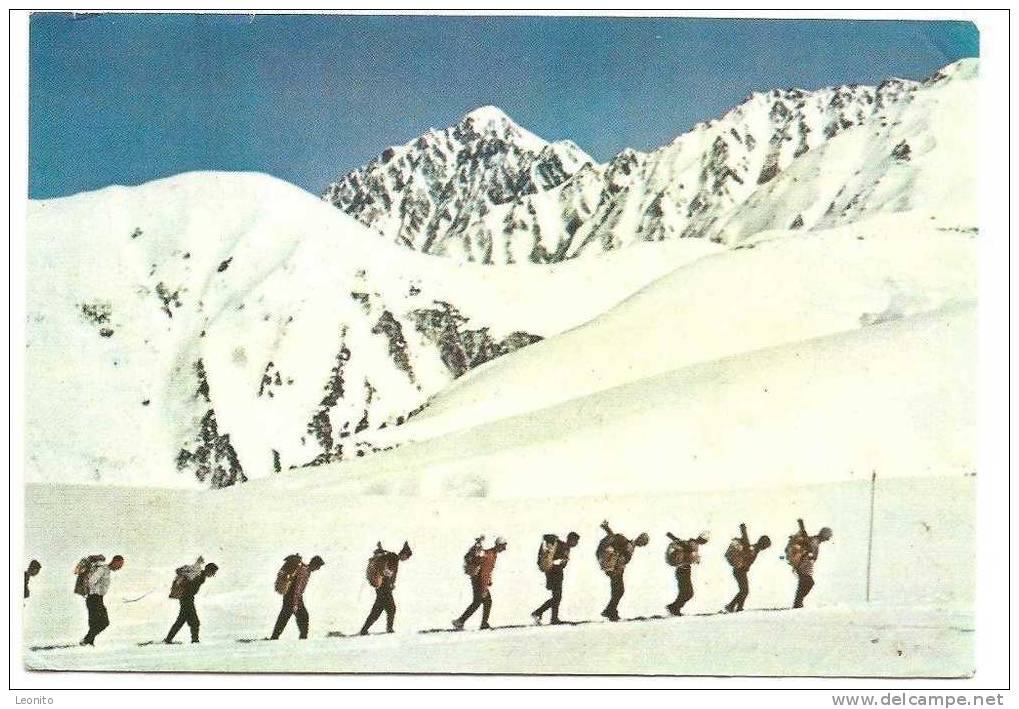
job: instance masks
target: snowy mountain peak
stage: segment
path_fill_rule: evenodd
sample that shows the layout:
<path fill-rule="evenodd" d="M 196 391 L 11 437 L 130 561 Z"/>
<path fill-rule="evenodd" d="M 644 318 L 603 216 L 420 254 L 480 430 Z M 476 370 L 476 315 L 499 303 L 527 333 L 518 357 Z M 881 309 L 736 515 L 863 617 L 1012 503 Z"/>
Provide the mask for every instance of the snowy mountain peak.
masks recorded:
<path fill-rule="evenodd" d="M 495 106 L 478 107 L 446 131 L 433 131 L 391 155 L 401 155 L 399 163 L 374 161 L 330 186 L 324 198 L 385 238 L 425 253 L 484 263 L 551 263 L 643 242 L 692 237 L 732 243 L 762 228 L 813 228 L 859 217 L 862 209 L 899 211 L 911 203 L 937 204 L 938 199 L 906 200 L 893 197 L 893 184 L 910 185 L 921 164 L 902 157 L 891 159 L 901 142 L 918 140 L 931 123 L 930 114 L 949 110 L 947 102 L 967 102 L 978 61 L 970 58 L 949 65 L 923 82 L 889 77 L 875 86 L 851 84 L 812 90 L 792 88 L 755 92 L 719 118 L 701 122 L 663 147 L 645 153 L 626 148 L 607 163 L 599 164 L 571 141 L 548 142 L 521 128 Z M 788 202 L 773 202 L 766 221 L 747 221 L 738 215 L 757 193 L 774 191 L 784 175 L 828 144 L 867 126 L 872 148 L 832 166 L 840 173 L 851 162 L 856 172 L 803 200 L 804 205 L 789 213 Z M 897 176 L 876 192 L 859 175 L 879 176 L 890 169 Z M 881 192 L 881 199 L 864 200 Z"/>
<path fill-rule="evenodd" d="M 515 256 L 494 250 L 499 239 L 485 223 L 493 218 L 507 221 L 497 229 L 511 228 L 515 221 L 503 205 L 518 205 L 531 196 L 555 189 L 594 160 L 571 141 L 551 143 L 518 126 L 499 108 L 485 105 L 466 114 L 460 122 L 443 130 L 431 130 L 403 146 L 387 149 L 371 162 L 330 185 L 323 198 L 398 244 L 431 254 L 449 255 L 461 260 L 488 263 L 514 261 Z M 459 236 L 465 231 L 482 232 L 467 241 Z M 529 253 L 519 257 L 528 260 Z"/>
<path fill-rule="evenodd" d="M 507 142 L 524 150 L 538 152 L 548 145 L 547 141 L 522 128 L 497 106 L 487 105 L 475 109 L 465 115 L 457 125 L 447 131 L 465 143 L 480 139 L 494 139 Z"/>
<path fill-rule="evenodd" d="M 509 125 L 517 127 L 515 123 L 506 113 L 496 106 L 490 105 L 486 105 L 477 108 L 467 113 L 460 122 L 460 126 L 471 122 L 476 130 L 495 130 Z"/>

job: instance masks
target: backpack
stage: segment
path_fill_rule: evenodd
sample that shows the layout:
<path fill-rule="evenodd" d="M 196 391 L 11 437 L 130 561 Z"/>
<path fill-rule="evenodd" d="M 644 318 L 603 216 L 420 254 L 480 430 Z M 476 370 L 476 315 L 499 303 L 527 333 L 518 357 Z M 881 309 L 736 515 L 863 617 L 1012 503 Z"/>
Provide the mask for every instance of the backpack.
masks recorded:
<path fill-rule="evenodd" d="M 794 568 L 798 567 L 809 557 L 810 549 L 808 541 L 800 534 L 796 534 L 789 537 L 789 541 L 785 549 L 785 555 L 788 563 Z"/>
<path fill-rule="evenodd" d="M 746 562 L 746 550 L 741 539 L 735 537 L 731 542 L 724 555 L 725 559 L 734 568 L 742 568 Z"/>
<path fill-rule="evenodd" d="M 202 574 L 204 559 L 200 555 L 197 560 L 192 564 L 179 567 L 175 570 L 175 575 L 170 587 L 169 598 L 174 599 L 180 599 L 184 593 L 187 582 L 192 581 Z"/>
<path fill-rule="evenodd" d="M 761 549 L 754 544 L 745 542 L 742 538 L 733 538 L 725 553 L 725 558 L 733 569 L 745 571 L 754 563 Z"/>
<path fill-rule="evenodd" d="M 274 587 L 276 592 L 281 595 L 286 595 L 290 588 L 294 575 L 301 563 L 301 558 L 299 554 L 291 554 L 286 557 L 277 574 Z"/>
<path fill-rule="evenodd" d="M 76 565 L 74 569 L 74 573 L 76 577 L 74 588 L 74 593 L 83 596 L 88 596 L 88 578 L 97 563 L 105 560 L 105 555 L 90 555 L 81 559 Z"/>
<path fill-rule="evenodd" d="M 689 566 L 700 562 L 700 558 L 696 544 L 693 544 L 688 541 L 672 541 L 667 548 L 665 556 L 666 562 L 672 567 Z"/>
<path fill-rule="evenodd" d="M 538 551 L 537 563 L 539 570 L 545 573 L 550 571 L 554 568 L 553 564 L 559 541 L 556 537 L 551 541 L 547 540 L 542 542 Z M 548 542 L 546 547 L 546 541 Z"/>
<path fill-rule="evenodd" d="M 603 571 L 610 574 L 621 570 L 629 560 L 628 552 L 630 543 L 621 533 L 605 536 L 600 542 L 596 550 L 596 556 Z"/>
<path fill-rule="evenodd" d="M 391 552 L 385 551 L 377 552 L 370 557 L 366 569 L 366 577 L 370 585 L 374 588 L 379 588 L 383 585 L 386 575 L 387 568 L 396 568 L 397 555 Z"/>
<path fill-rule="evenodd" d="M 481 564 L 482 538 L 478 538 L 475 542 L 464 555 L 464 573 L 472 577 L 479 575 L 481 570 Z"/>

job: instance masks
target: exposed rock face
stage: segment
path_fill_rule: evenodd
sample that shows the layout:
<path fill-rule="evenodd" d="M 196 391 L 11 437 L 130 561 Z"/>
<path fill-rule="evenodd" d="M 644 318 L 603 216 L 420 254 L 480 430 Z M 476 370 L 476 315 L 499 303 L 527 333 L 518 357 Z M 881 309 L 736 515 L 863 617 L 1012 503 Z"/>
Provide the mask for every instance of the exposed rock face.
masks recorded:
<path fill-rule="evenodd" d="M 229 434 L 220 433 L 214 409 L 211 405 L 210 389 L 203 361 L 199 358 L 194 365 L 194 373 L 197 380 L 197 386 L 194 397 L 200 409 L 205 407 L 205 413 L 197 420 L 193 439 L 181 448 L 176 461 L 177 469 L 192 474 L 196 479 L 212 488 L 221 488 L 247 480 L 236 452 L 230 442 Z"/>
<path fill-rule="evenodd" d="M 844 132 L 866 125 L 887 126 L 917 94 L 970 71 L 966 59 L 921 82 L 891 79 L 876 86 L 849 85 L 811 91 L 788 89 L 753 94 L 719 119 L 702 123 L 665 146 L 647 153 L 627 149 L 600 165 L 569 141 L 548 143 L 516 125 L 504 113 L 490 106 L 475 110 L 457 124 L 441 131 L 432 130 L 406 145 L 388 148 L 376 159 L 329 186 L 324 198 L 388 239 L 422 252 L 482 263 L 552 263 L 625 246 L 633 242 L 683 238 L 725 239 L 722 228 L 728 217 L 760 187 L 768 184 L 800 157 Z"/>
<path fill-rule="evenodd" d="M 514 124 L 505 114 L 493 107 L 482 107 L 467 115 L 459 124 L 441 131 L 431 130 L 406 146 L 389 148 L 361 170 L 355 171 L 329 187 L 326 198 L 364 223 L 375 227 L 394 241 L 426 253 L 457 256 L 466 260 L 490 263 L 510 260 L 488 225 L 492 211 L 507 212 L 502 207 L 522 203 L 526 197 L 555 188 L 593 160 L 571 142 L 547 143 Z M 508 215 L 496 219 L 501 229 L 511 227 L 514 220 Z"/>
<path fill-rule="evenodd" d="M 524 332 L 514 332 L 500 340 L 493 339 L 487 328 L 473 329 L 466 327 L 469 321 L 453 306 L 444 302 L 435 302 L 436 308 L 414 310 L 411 314 L 417 329 L 439 348 L 441 359 L 454 378 L 497 357 L 541 340 L 541 337 Z"/>

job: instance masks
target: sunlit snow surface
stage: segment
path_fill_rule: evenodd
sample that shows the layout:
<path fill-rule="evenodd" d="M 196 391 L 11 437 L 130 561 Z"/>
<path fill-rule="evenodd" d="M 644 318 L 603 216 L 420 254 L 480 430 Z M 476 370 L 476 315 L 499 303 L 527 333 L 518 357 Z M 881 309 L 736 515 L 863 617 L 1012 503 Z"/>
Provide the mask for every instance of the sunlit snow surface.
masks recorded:
<path fill-rule="evenodd" d="M 382 671 L 908 676 L 959 676 L 972 674 L 977 256 L 978 248 L 972 123 L 976 62 L 961 62 L 931 82 L 818 93 L 804 103 L 806 153 L 792 140 L 776 145 L 778 173 L 757 184 L 768 150 L 728 148 L 743 183 L 727 178 L 698 222 L 702 238 L 679 238 L 691 222 L 673 207 L 691 196 L 680 190 L 652 221 L 645 220 L 658 183 L 698 174 L 721 133 L 770 121 L 775 101 L 800 100 L 792 93 L 761 95 L 653 153 L 622 156 L 610 166 L 588 166 L 576 145 L 544 143 L 489 106 L 472 113 L 471 124 L 511 133 L 525 153 L 551 152 L 572 177 L 513 206 L 494 205 L 482 222 L 529 214 L 505 253 L 521 254 L 563 229 L 562 195 L 574 208 L 614 184 L 610 218 L 593 210 L 563 263 L 457 263 L 478 244 L 470 239 L 433 250 L 391 243 L 323 200 L 262 174 L 198 173 L 29 205 L 26 385 L 26 556 L 44 563 L 25 608 L 25 665 L 38 669 Z M 567 571 L 563 617 L 584 625 L 439 634 L 470 600 L 461 555 L 480 532 L 510 541 L 495 570 L 493 625 L 523 626 L 546 592 L 533 558 L 542 533 L 582 534 Z M 604 518 L 630 537 L 647 530 L 653 542 L 632 561 L 620 613 L 627 618 L 662 613 L 677 590 L 664 558 L 666 535 L 711 531 L 686 618 L 612 624 L 600 622 L 608 585 L 593 556 Z M 446 303 L 494 343 L 521 333 L 543 339 L 474 367 L 457 379 L 443 358 L 464 343 L 436 343 L 417 326 L 421 312 Z M 128 557 L 107 599 L 113 624 L 94 647 L 33 651 L 34 646 L 75 643 L 84 632 L 84 603 L 72 594 L 74 562 L 96 551 Z M 328 637 L 357 631 L 373 600 L 363 569 L 377 540 L 394 550 L 407 539 L 415 551 L 399 574 L 397 634 L 370 638 Z M 307 592 L 313 637 L 299 644 L 293 627 L 279 643 L 235 642 L 267 635 L 280 604 L 271 584 L 284 555 L 324 556 Z M 212 493 L 174 462 L 212 408 L 250 482 Z M 167 595 L 173 569 L 200 554 L 222 568 L 199 595 L 202 645 L 137 646 L 163 637 L 177 610 Z M 780 556 L 797 518 L 836 531 L 817 563 L 817 586 L 801 611 L 784 610 L 791 602 L 796 579 Z M 722 553 L 741 522 L 776 542 L 754 565 L 746 614 L 714 615 L 736 591 Z M 867 103 L 888 98 L 887 110 L 819 140 L 830 112 L 818 102 L 838 100 L 841 113 Z M 870 601 L 866 597 L 871 473 L 877 473 Z M 343 460 L 301 467 L 323 453 L 322 436 L 344 444 Z M 208 393 L 194 373 L 201 358 Z M 342 387 L 330 374 L 342 360 Z"/>

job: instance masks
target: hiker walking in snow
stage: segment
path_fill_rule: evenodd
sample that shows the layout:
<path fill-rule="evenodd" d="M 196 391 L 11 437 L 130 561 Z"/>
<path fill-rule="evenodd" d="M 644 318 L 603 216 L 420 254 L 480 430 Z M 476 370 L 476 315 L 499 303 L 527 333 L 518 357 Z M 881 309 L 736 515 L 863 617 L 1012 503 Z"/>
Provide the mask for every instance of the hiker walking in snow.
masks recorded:
<path fill-rule="evenodd" d="M 482 608 L 482 618 L 480 629 L 490 629 L 489 620 L 492 604 L 492 598 L 490 590 L 497 555 L 507 548 L 507 542 L 501 537 L 497 537 L 493 546 L 487 550 L 483 548 L 484 535 L 476 539 L 474 544 L 468 551 L 464 558 L 464 572 L 471 578 L 472 590 L 472 600 L 461 616 L 453 621 L 452 625 L 457 630 L 461 630 L 466 622 L 478 608 Z"/>
<path fill-rule="evenodd" d="M 596 556 L 601 568 L 610 579 L 610 600 L 601 615 L 614 622 L 619 620 L 618 605 L 625 592 L 623 577 L 626 566 L 632 557 L 636 547 L 641 547 L 647 545 L 649 538 L 647 533 L 641 533 L 633 542 L 621 534 L 614 533 L 606 520 L 599 526 L 607 533 L 600 541 L 596 550 Z"/>
<path fill-rule="evenodd" d="M 74 571 L 77 576 L 75 587 L 76 594 L 85 596 L 88 619 L 88 631 L 79 644 L 93 646 L 95 638 L 110 625 L 107 609 L 104 603 L 104 596 L 109 591 L 112 572 L 117 571 L 124 566 L 124 558 L 119 555 L 114 556 L 108 564 L 104 563 L 105 559 L 104 555 L 94 555 L 84 558 L 77 564 Z"/>
<path fill-rule="evenodd" d="M 678 590 L 676 600 L 666 606 L 669 613 L 676 616 L 680 616 L 683 607 L 694 595 L 692 583 L 692 565 L 700 563 L 699 547 L 709 541 L 709 533 L 705 531 L 700 533 L 697 537 L 689 539 L 680 539 L 668 531 L 666 535 L 671 540 L 666 552 L 666 560 L 669 565 L 675 567 Z"/>
<path fill-rule="evenodd" d="M 283 597 L 281 610 L 279 614 L 270 639 L 277 640 L 292 616 L 296 616 L 300 639 L 306 639 L 308 635 L 310 618 L 303 601 L 303 594 L 310 579 L 310 574 L 325 565 L 322 558 L 316 555 L 306 564 L 302 562 L 300 555 L 294 554 L 285 558 L 284 563 L 278 572 L 275 588 Z"/>
<path fill-rule="evenodd" d="M 394 623 L 396 611 L 396 605 L 393 595 L 399 562 L 409 559 L 413 553 L 406 540 L 400 552 L 396 553 L 385 550 L 379 541 L 373 554 L 369 560 L 366 571 L 367 580 L 376 591 L 376 600 L 360 631 L 360 635 L 367 635 L 371 626 L 378 620 L 382 613 L 386 612 L 386 633 L 394 632 Z"/>
<path fill-rule="evenodd" d="M 42 567 L 39 561 L 32 559 L 24 573 L 24 599 L 28 599 L 30 596 L 29 584 L 31 578 L 38 574 Z"/>
<path fill-rule="evenodd" d="M 550 624 L 560 624 L 559 609 L 561 601 L 565 567 L 569 559 L 570 550 L 578 544 L 580 536 L 575 532 L 571 531 L 567 536 L 566 541 L 560 540 L 555 534 L 547 534 L 543 536 L 543 540 L 538 551 L 537 563 L 538 567 L 546 576 L 546 587 L 551 593 L 551 597 L 531 614 L 535 624 L 540 624 L 543 614 L 551 609 Z"/>
<path fill-rule="evenodd" d="M 816 535 L 809 535 L 806 530 L 802 519 L 797 519 L 799 530 L 790 537 L 785 552 L 786 559 L 797 576 L 798 582 L 792 608 L 802 608 L 804 599 L 814 585 L 813 574 L 814 563 L 818 556 L 820 544 L 832 538 L 832 529 L 823 526 Z"/>
<path fill-rule="evenodd" d="M 745 524 L 740 524 L 741 535 L 733 539 L 725 553 L 725 557 L 732 568 L 732 573 L 738 584 L 738 592 L 725 607 L 725 611 L 730 613 L 742 611 L 749 593 L 748 572 L 760 552 L 770 547 L 771 539 L 763 534 L 755 544 L 750 542 Z"/>
<path fill-rule="evenodd" d="M 175 577 L 171 587 L 169 598 L 179 600 L 179 612 L 163 643 L 171 644 L 174 638 L 186 622 L 189 628 L 192 643 L 198 643 L 200 623 L 195 605 L 195 596 L 208 578 L 212 578 L 218 570 L 218 566 L 214 563 L 203 564 L 204 560 L 200 555 L 195 563 L 177 568 Z"/>

